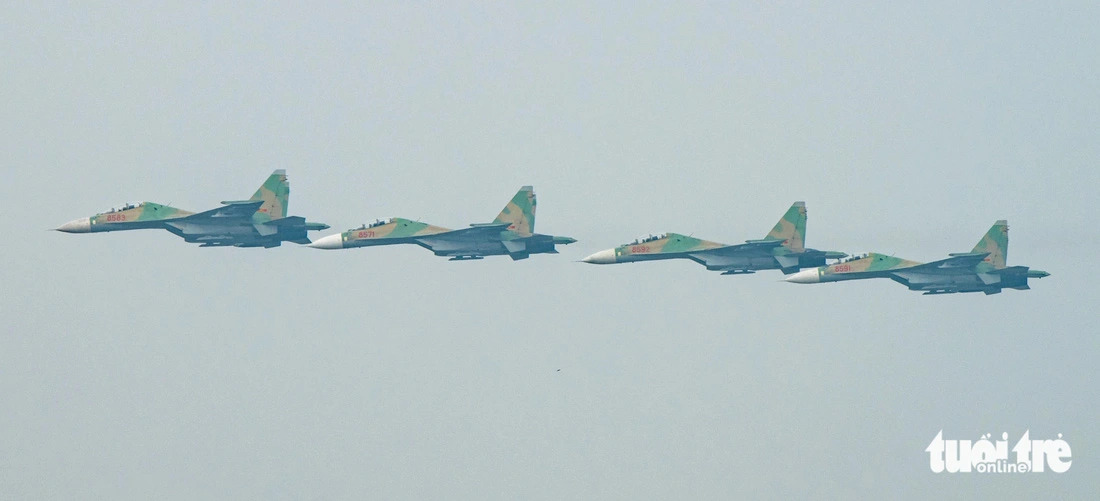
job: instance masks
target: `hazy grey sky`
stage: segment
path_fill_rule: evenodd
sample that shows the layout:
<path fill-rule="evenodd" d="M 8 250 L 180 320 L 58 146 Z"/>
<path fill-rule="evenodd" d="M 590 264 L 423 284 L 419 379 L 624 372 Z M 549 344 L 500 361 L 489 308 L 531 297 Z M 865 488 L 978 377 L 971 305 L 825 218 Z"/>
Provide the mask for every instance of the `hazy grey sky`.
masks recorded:
<path fill-rule="evenodd" d="M 102 6 L 23 2 L 4 6 L 0 55 L 3 263 L 0 267 L 0 498 L 266 499 L 684 499 L 866 497 L 1090 497 L 1100 490 L 1096 264 L 1100 94 L 1100 10 L 1095 2 L 1015 3 L 641 4 L 437 5 L 226 3 Z M 129 200 L 149 200 L 198 211 L 248 196 L 275 167 L 289 170 L 292 212 L 343 230 L 372 219 L 399 215 L 451 227 L 490 220 L 520 185 L 533 184 L 539 196 L 538 231 L 579 238 L 560 255 L 454 263 L 412 246 L 323 252 L 291 244 L 275 249 L 198 249 L 163 231 L 73 235 L 43 231 Z M 969 249 L 997 218 L 1012 225 L 1009 262 L 1051 271 L 1029 291 L 923 297 L 887 280 L 801 286 L 781 282 L 778 271 L 728 278 L 685 261 L 597 267 L 574 261 L 647 232 L 675 231 L 731 243 L 763 236 L 794 199 L 808 202 L 811 247 L 931 260 Z M 977 440 L 984 433 L 1066 438 L 1073 448 L 1074 466 L 1065 474 L 994 475 L 930 473 L 925 447 L 941 428 L 946 438 Z"/>

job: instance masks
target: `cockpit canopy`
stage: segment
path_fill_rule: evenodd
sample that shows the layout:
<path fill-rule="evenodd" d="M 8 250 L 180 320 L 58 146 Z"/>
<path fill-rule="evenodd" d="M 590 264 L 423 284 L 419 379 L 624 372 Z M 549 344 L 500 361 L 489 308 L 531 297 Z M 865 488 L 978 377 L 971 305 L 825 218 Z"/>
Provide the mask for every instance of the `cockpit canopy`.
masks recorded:
<path fill-rule="evenodd" d="M 108 211 L 99 214 L 107 214 L 125 211 L 141 207 L 145 205 L 145 202 L 127 202 L 121 206 L 112 208 Z"/>
<path fill-rule="evenodd" d="M 838 263 L 845 263 L 850 262 L 869 257 L 872 254 L 868 253 L 861 254 L 857 254 L 851 255 L 836 262 Z"/>
<path fill-rule="evenodd" d="M 637 245 L 646 243 L 666 238 L 668 234 L 660 234 L 658 235 L 649 235 L 645 237 L 641 237 L 636 239 L 632 242 L 626 245 Z"/>
<path fill-rule="evenodd" d="M 394 221 L 394 218 L 387 219 L 389 220 L 377 219 L 375 222 L 368 224 L 365 223 L 358 228 L 355 229 L 360 230 L 373 228 L 388 224 Z"/>

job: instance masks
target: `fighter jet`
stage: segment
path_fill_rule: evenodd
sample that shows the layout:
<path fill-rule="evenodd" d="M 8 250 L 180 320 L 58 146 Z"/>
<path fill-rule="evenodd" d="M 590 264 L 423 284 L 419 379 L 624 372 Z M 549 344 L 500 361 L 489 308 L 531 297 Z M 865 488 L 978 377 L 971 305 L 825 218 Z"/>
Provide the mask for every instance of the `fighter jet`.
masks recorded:
<path fill-rule="evenodd" d="M 202 247 L 226 246 L 247 247 L 278 247 L 284 240 L 305 245 L 311 243 L 306 232 L 330 228 L 326 224 L 310 222 L 299 216 L 286 216 L 290 189 L 285 170 L 279 169 L 274 171 L 248 201 L 222 201 L 222 207 L 198 213 L 150 202 L 131 203 L 103 213 L 69 222 L 56 229 L 68 233 L 90 233 L 155 228 L 164 229 Z"/>
<path fill-rule="evenodd" d="M 872 278 L 888 278 L 906 286 L 911 290 L 922 291 L 927 295 L 966 292 L 983 292 L 988 295 L 998 293 L 1005 288 L 1024 290 L 1029 289 L 1028 279 L 1050 276 L 1046 271 L 1032 270 L 1025 266 L 1006 266 L 1008 242 L 1008 226 L 1006 220 L 998 220 L 969 253 L 951 253 L 949 258 L 929 263 L 916 262 L 876 253 L 871 253 L 832 265 L 801 271 L 785 279 L 789 282 L 801 284 Z"/>
<path fill-rule="evenodd" d="M 430 250 L 438 256 L 450 257 L 450 260 L 473 260 L 492 255 L 508 255 L 514 260 L 527 259 L 531 254 L 546 253 L 557 253 L 555 246 L 575 243 L 575 238 L 534 233 L 536 198 L 532 186 L 523 186 L 492 222 L 471 224 L 468 228 L 454 230 L 402 218 L 393 218 L 321 238 L 308 246 L 321 249 L 338 249 L 397 244 L 415 244 Z"/>
<path fill-rule="evenodd" d="M 682 258 L 689 259 L 705 266 L 707 270 L 721 271 L 722 275 L 747 274 L 760 270 L 779 269 L 786 275 L 807 267 L 815 267 L 825 264 L 827 259 L 839 259 L 845 257 L 845 253 L 830 251 L 821 251 L 804 247 L 807 214 L 804 202 L 798 201 L 793 204 L 765 238 L 732 245 L 709 241 L 675 233 L 647 237 L 615 248 L 603 250 L 584 258 L 583 262 L 594 264 L 607 264 Z"/>

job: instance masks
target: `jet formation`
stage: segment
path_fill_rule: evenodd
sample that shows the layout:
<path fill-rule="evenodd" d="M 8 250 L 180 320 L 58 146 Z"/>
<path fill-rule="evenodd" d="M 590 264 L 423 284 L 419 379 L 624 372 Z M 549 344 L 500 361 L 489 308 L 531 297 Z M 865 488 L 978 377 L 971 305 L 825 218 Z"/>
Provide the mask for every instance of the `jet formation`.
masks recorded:
<path fill-rule="evenodd" d="M 57 231 L 69 233 L 91 233 L 145 229 L 163 229 L 183 238 L 187 243 L 198 243 L 202 247 L 217 247 L 224 246 L 269 248 L 280 246 L 284 240 L 300 244 L 309 244 L 308 231 L 329 229 L 327 224 L 310 222 L 299 216 L 286 216 L 290 190 L 285 170 L 280 169 L 273 172 L 250 199 L 242 201 L 222 201 L 223 206 L 203 212 L 195 213 L 166 205 L 150 202 L 131 203 L 109 211 L 71 221 L 59 227 Z"/>
<path fill-rule="evenodd" d="M 846 257 L 846 253 L 834 251 L 822 251 L 804 247 L 807 216 L 805 202 L 799 201 L 793 204 L 769 233 L 762 239 L 732 245 L 704 240 L 676 233 L 671 233 L 639 239 L 627 244 L 597 252 L 583 259 L 586 264 L 610 264 L 672 259 L 689 259 L 705 266 L 707 270 L 721 271 L 723 275 L 750 274 L 760 270 L 780 269 L 784 274 L 794 273 L 803 268 L 825 265 L 827 259 L 838 259 Z"/>
<path fill-rule="evenodd" d="M 1049 273 L 1024 266 L 1007 266 L 1008 234 L 1007 220 L 998 220 L 969 253 L 951 253 L 948 258 L 928 263 L 917 262 L 877 253 L 870 253 L 831 265 L 801 271 L 786 278 L 788 282 L 802 284 L 876 278 L 888 278 L 915 291 L 923 291 L 925 295 L 967 292 L 982 292 L 988 295 L 999 293 L 1005 288 L 1029 290 L 1028 279 L 1048 277 Z"/>
<path fill-rule="evenodd" d="M 557 246 L 575 243 L 575 238 L 535 233 L 536 197 L 532 186 L 523 186 L 491 222 L 470 224 L 467 228 L 451 229 L 397 216 L 311 241 L 307 232 L 328 229 L 326 224 L 306 221 L 302 216 L 286 216 L 290 192 L 285 169 L 275 170 L 248 201 L 223 201 L 221 207 L 196 213 L 153 202 L 132 203 L 103 213 L 70 221 L 56 230 L 69 233 L 92 233 L 144 229 L 164 229 L 202 247 L 276 247 L 287 241 L 327 250 L 402 244 L 418 245 L 451 260 L 480 260 L 487 256 L 505 255 L 516 261 L 536 254 L 557 254 Z M 993 295 L 1006 289 L 1029 290 L 1028 279 L 1048 277 L 1049 273 L 1024 266 L 1007 266 L 1008 226 L 1005 220 L 997 221 L 970 252 L 949 254 L 948 258 L 924 264 L 878 253 L 852 257 L 837 251 L 824 251 L 805 247 L 807 212 L 805 203 L 797 200 L 763 238 L 736 244 L 724 244 L 674 232 L 651 236 L 591 254 L 581 261 L 600 265 L 676 259 L 689 259 L 723 275 L 749 274 L 764 270 L 781 270 L 787 282 L 802 284 L 878 278 L 887 278 L 925 294 L 980 292 Z"/>
<path fill-rule="evenodd" d="M 452 260 L 475 260 L 494 255 L 507 255 L 514 260 L 527 259 L 531 254 L 557 253 L 556 245 L 566 245 L 576 242 L 574 238 L 534 233 L 537 199 L 532 186 L 523 186 L 491 223 L 470 223 L 469 227 L 455 230 L 403 218 L 396 217 L 322 238 L 308 246 L 321 249 L 344 249 L 382 245 L 413 244 L 426 248 L 438 256 L 448 257 Z"/>

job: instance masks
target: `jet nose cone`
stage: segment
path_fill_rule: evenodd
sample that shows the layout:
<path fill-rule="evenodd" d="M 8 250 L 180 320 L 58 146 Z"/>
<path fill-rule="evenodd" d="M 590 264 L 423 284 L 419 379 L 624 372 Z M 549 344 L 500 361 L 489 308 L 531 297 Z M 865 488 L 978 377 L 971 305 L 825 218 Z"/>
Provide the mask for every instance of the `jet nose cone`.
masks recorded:
<path fill-rule="evenodd" d="M 343 248 L 342 235 L 340 234 L 335 234 L 333 235 L 325 236 L 309 244 L 308 247 L 323 249 L 339 249 Z"/>
<path fill-rule="evenodd" d="M 593 264 L 611 264 L 616 262 L 614 249 L 607 249 L 595 253 L 581 260 L 583 262 Z"/>
<path fill-rule="evenodd" d="M 86 233 L 90 232 L 90 218 L 86 217 L 67 222 L 55 230 L 68 233 Z"/>
<path fill-rule="evenodd" d="M 819 270 L 815 268 L 802 270 L 789 276 L 784 279 L 787 282 L 803 284 L 812 283 L 820 283 L 820 277 Z"/>

